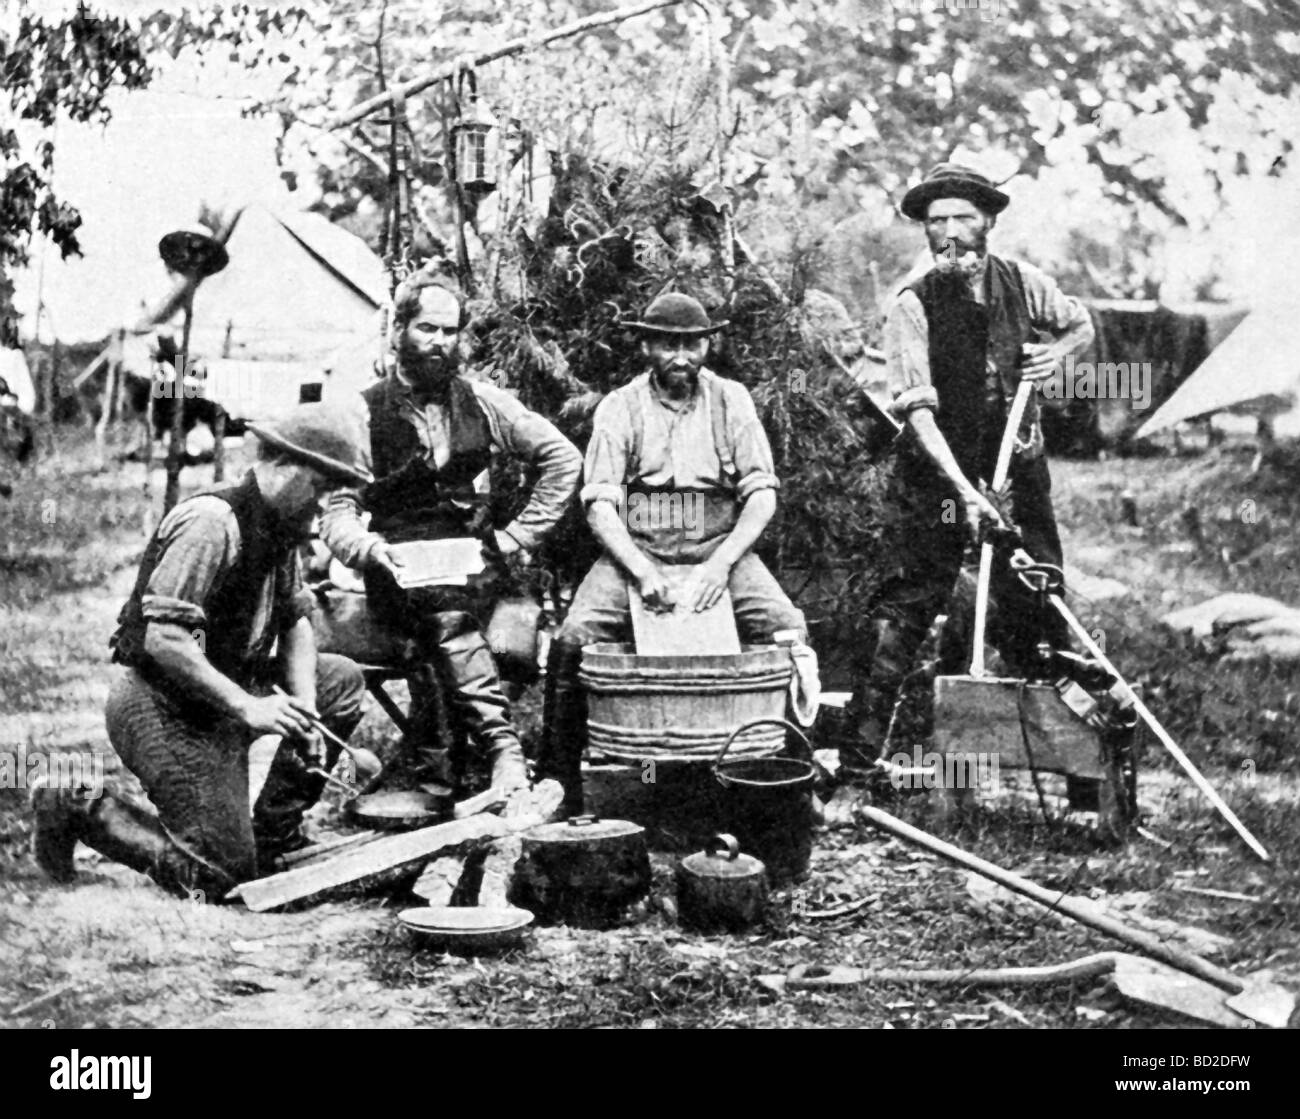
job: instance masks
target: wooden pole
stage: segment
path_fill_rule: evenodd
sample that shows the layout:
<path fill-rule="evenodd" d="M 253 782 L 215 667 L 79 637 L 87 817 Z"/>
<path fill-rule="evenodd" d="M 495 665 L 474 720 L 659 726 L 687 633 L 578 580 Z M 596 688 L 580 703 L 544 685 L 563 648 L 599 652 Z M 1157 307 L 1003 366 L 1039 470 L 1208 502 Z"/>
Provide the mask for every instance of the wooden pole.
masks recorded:
<path fill-rule="evenodd" d="M 183 307 L 183 331 L 181 348 L 176 360 L 175 376 L 172 382 L 173 406 L 170 441 L 166 463 L 167 479 L 164 501 L 164 516 L 174 507 L 179 497 L 180 480 L 185 442 L 185 387 L 184 382 L 187 369 L 192 319 L 194 290 L 192 286 L 185 293 Z"/>
<path fill-rule="evenodd" d="M 1146 932 L 1131 928 L 1112 918 L 1092 911 L 1075 898 L 1052 891 L 938 838 L 878 809 L 864 806 L 858 809 L 858 814 L 876 827 L 981 875 L 1048 908 L 1137 948 L 1153 958 L 1235 994 L 1245 989 L 1245 983 L 1236 976 L 1199 957 L 1175 948 L 1166 941 Z"/>
<path fill-rule="evenodd" d="M 101 399 L 101 414 L 95 426 L 95 441 L 100 469 L 105 465 L 105 443 L 112 410 L 112 403 L 115 395 L 117 379 L 120 375 L 120 364 L 115 358 L 107 364 L 106 377 Z"/>
<path fill-rule="evenodd" d="M 214 445 L 213 450 L 213 474 L 214 482 L 222 482 L 225 477 L 225 451 L 224 444 L 227 416 L 226 410 L 219 404 L 215 404 L 213 420 Z"/>
<path fill-rule="evenodd" d="M 43 385 L 41 412 L 41 426 L 44 436 L 44 449 L 46 454 L 52 454 L 55 448 L 54 431 L 56 397 L 60 375 L 62 359 L 61 345 L 56 336 L 51 346 L 50 359 L 42 377 Z"/>
<path fill-rule="evenodd" d="M 405 82 L 359 104 L 325 124 L 325 129 L 332 131 L 352 124 L 401 99 L 413 96 L 444 80 L 504 57 L 544 46 L 556 41 L 664 8 L 679 5 L 684 0 L 643 0 L 626 7 L 576 20 L 545 33 L 511 40 L 499 47 L 473 55 L 462 56 L 420 78 Z"/>
<path fill-rule="evenodd" d="M 1139 696 L 1125 685 L 1136 711 L 1197 787 L 1250 848 L 1262 861 L 1272 862 L 1270 854 L 1245 826 L 1158 721 Z M 1085 628 L 1056 595 L 1048 595 L 1049 600 L 1079 640 L 1104 668 L 1122 682 L 1123 678 Z M 1028 559 L 1027 553 L 1020 551 L 1015 556 Z"/>
<path fill-rule="evenodd" d="M 126 416 L 126 399 L 127 373 L 125 363 L 125 328 L 119 328 L 116 337 L 116 349 L 118 360 L 118 373 L 113 415 L 113 419 L 119 422 Z"/>
<path fill-rule="evenodd" d="M 147 512 L 145 520 L 147 536 L 151 535 L 150 519 L 148 513 L 152 511 L 151 478 L 153 459 L 154 419 L 155 397 L 160 383 L 157 368 L 152 368 L 150 372 L 150 386 L 144 413 L 144 441 L 142 452 L 144 471 L 142 490 Z"/>
<path fill-rule="evenodd" d="M 973 677 L 986 676 L 984 642 L 987 619 L 987 606 L 990 587 L 993 545 L 987 541 L 981 545 L 975 609 L 972 657 L 969 674 Z M 1024 413 L 1035 386 L 1031 381 L 1021 380 L 1011 406 L 995 466 L 991 489 L 996 494 L 1005 485 L 1015 442 Z"/>

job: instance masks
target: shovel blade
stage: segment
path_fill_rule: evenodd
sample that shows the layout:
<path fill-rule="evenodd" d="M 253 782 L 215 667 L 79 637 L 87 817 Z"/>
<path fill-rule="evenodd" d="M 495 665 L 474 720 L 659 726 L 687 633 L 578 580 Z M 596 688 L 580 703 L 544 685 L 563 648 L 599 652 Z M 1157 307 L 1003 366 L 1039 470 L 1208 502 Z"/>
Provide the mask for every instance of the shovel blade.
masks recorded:
<path fill-rule="evenodd" d="M 1210 983 L 1177 970 L 1160 962 L 1125 953 L 1115 953 L 1116 961 L 1112 981 L 1116 989 L 1125 1000 L 1146 1007 L 1170 1012 L 1205 1023 L 1225 1028 L 1240 1028 L 1247 1024 L 1248 1018 L 1228 1008 L 1226 992 Z"/>
<path fill-rule="evenodd" d="M 1225 1000 L 1225 1005 L 1247 1018 L 1273 1029 L 1286 1029 L 1295 1010 L 1297 1002 L 1295 994 L 1268 978 L 1261 976 L 1247 977 L 1245 990 Z"/>

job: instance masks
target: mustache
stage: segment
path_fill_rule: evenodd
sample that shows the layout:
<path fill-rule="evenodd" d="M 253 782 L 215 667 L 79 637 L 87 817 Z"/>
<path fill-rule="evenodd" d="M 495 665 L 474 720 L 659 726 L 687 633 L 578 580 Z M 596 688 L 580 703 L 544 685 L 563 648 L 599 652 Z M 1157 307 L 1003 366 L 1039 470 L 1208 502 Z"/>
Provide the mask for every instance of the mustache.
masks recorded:
<path fill-rule="evenodd" d="M 943 240 L 938 246 L 935 252 L 946 252 L 955 251 L 961 253 L 978 251 L 979 245 L 978 241 L 972 240 L 968 241 L 956 238 L 950 238 Z"/>

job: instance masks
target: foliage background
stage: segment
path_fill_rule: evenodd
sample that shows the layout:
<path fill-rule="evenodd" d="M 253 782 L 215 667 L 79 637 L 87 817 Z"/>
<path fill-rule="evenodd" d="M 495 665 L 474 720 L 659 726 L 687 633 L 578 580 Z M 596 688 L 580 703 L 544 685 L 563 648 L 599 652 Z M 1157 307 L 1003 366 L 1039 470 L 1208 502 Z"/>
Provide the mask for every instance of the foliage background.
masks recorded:
<path fill-rule="evenodd" d="M 1291 157 L 1300 129 L 1296 84 L 1300 11 L 1294 3 L 1115 0 L 966 4 L 905 0 L 723 0 L 709 7 L 688 2 L 482 68 L 480 97 L 501 125 L 500 189 L 476 202 L 450 189 L 448 125 L 465 106 L 465 90 L 437 87 L 404 101 L 401 114 L 331 131 L 333 117 L 381 90 L 460 56 L 614 6 L 598 0 L 541 0 L 505 7 L 491 0 L 313 1 L 297 5 L 96 2 L 77 10 L 16 0 L 0 22 L 0 65 L 11 113 L 37 130 L 1 127 L 0 267 L 22 262 L 32 230 L 74 253 L 79 216 L 49 186 L 57 156 L 48 128 L 60 112 L 75 120 L 106 115 L 109 90 L 140 87 L 169 68 L 242 69 L 245 110 L 278 120 L 285 180 L 307 205 L 354 229 L 389 259 L 395 276 L 430 257 L 454 257 L 458 205 L 468 216 L 469 279 L 480 296 L 479 358 L 534 406 L 568 420 L 580 440 L 582 410 L 562 413 L 567 399 L 612 388 L 635 372 L 633 341 L 618 324 L 669 285 L 692 291 L 735 324 L 715 364 L 751 387 L 768 427 L 785 487 L 780 526 L 766 538 L 773 563 L 831 615 L 869 589 L 853 582 L 875 567 L 887 530 L 875 513 L 882 431 L 836 359 L 853 361 L 878 325 L 890 285 L 916 257 L 920 238 L 893 211 L 902 190 L 931 163 L 956 155 L 1007 183 L 1015 201 L 996 231 L 998 250 L 1040 263 L 1078 295 L 1248 298 L 1288 280 L 1286 244 L 1300 237 Z M 840 298 L 853 322 L 828 325 L 811 312 L 810 288 Z"/>

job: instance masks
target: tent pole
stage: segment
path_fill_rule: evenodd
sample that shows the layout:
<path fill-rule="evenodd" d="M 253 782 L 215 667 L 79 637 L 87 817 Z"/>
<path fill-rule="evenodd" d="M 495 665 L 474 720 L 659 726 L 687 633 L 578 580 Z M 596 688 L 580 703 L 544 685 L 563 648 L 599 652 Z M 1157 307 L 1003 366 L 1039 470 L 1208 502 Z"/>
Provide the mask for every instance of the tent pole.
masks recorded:
<path fill-rule="evenodd" d="M 227 419 L 227 412 L 220 403 L 213 400 L 214 410 L 212 423 L 214 437 L 213 460 L 213 479 L 218 483 L 225 480 L 225 455 L 224 442 Z M 232 348 L 233 320 L 228 320 L 224 334 L 221 355 L 222 359 L 228 359 Z"/>

